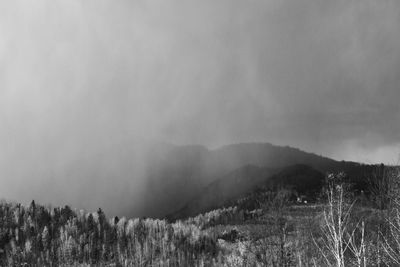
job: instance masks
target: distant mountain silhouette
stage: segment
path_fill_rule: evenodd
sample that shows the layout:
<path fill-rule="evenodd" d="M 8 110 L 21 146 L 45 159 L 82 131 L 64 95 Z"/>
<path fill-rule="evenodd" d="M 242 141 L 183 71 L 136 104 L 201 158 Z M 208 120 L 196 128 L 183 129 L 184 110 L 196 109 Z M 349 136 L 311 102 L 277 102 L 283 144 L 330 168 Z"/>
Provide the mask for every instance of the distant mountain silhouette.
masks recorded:
<path fill-rule="evenodd" d="M 324 174 L 306 165 L 295 165 L 280 169 L 272 169 L 254 166 L 255 165 L 247 165 L 225 175 L 209 185 L 200 193 L 190 201 L 181 209 L 169 215 L 168 219 L 173 220 L 192 216 L 225 206 L 229 206 L 237 200 L 247 195 L 256 189 L 263 188 L 266 190 L 275 190 L 283 187 L 292 189 L 300 194 L 313 195 L 320 191 L 324 181 Z"/>
<path fill-rule="evenodd" d="M 359 173 L 360 164 L 354 162 L 338 161 L 311 153 L 305 152 L 295 148 L 278 146 L 267 143 L 243 143 L 225 146 L 214 150 L 210 150 L 202 146 L 174 146 L 165 144 L 163 148 L 155 146 L 148 157 L 152 160 L 147 173 L 147 190 L 151 195 L 147 202 L 148 213 L 152 216 L 161 216 L 169 214 L 184 207 L 186 203 L 199 194 L 204 193 L 204 189 L 214 182 L 215 190 L 207 193 L 211 199 L 224 198 L 224 191 L 241 193 L 241 190 L 246 191 L 274 173 L 285 167 L 298 164 L 308 165 L 323 174 L 327 172 L 350 171 L 357 169 L 356 173 Z M 233 183 L 225 183 L 233 177 L 240 177 L 238 187 L 242 188 L 238 190 Z M 220 196 L 212 196 L 214 192 Z M 246 174 L 246 177 L 241 177 L 241 174 Z"/>
<path fill-rule="evenodd" d="M 138 216 L 157 217 L 161 218 L 185 207 L 187 203 L 200 194 L 214 182 L 216 187 L 215 194 L 229 190 L 238 195 L 258 184 L 260 180 L 267 178 L 279 170 L 288 166 L 299 164 L 307 165 L 322 173 L 344 171 L 361 178 L 361 165 L 353 162 L 338 161 L 289 147 L 276 146 L 266 143 L 246 143 L 230 145 L 211 150 L 198 145 L 179 146 L 163 143 L 150 142 L 145 144 L 141 142 L 135 146 L 126 141 L 104 149 L 100 149 L 96 155 L 83 155 L 66 166 L 63 171 L 54 175 L 64 175 L 69 184 L 52 184 L 53 191 L 58 191 L 62 193 L 67 186 L 74 195 L 70 204 L 79 207 L 79 205 L 88 206 L 94 209 L 99 206 L 104 207 L 106 214 L 131 217 Z M 234 187 L 234 183 L 224 181 L 230 177 L 242 177 L 239 182 L 240 190 Z M 59 202 L 68 202 L 65 195 L 60 197 Z M 206 193 L 211 197 L 213 190 Z M 216 198 L 216 205 L 221 201 Z"/>
<path fill-rule="evenodd" d="M 286 146 L 277 146 L 267 143 L 239 143 L 241 144 L 236 144 L 225 146 L 213 151 L 216 157 L 220 159 L 222 163 L 230 167 L 241 166 L 248 164 L 272 168 L 279 168 L 291 165 L 302 164 L 309 165 L 318 170 L 324 172 L 329 171 L 333 172 L 354 167 L 361 164 L 353 162 L 338 161 L 311 153 L 305 152 L 299 149 Z"/>

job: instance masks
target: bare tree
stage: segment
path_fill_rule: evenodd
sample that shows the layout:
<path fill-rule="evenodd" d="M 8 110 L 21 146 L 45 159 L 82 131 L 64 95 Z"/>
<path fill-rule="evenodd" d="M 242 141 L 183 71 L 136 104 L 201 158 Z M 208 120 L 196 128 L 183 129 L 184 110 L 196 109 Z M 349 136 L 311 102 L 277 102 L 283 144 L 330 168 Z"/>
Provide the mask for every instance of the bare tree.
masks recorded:
<path fill-rule="evenodd" d="M 365 234 L 365 225 L 364 220 L 359 227 L 355 227 L 353 232 L 348 236 L 349 240 L 349 246 L 348 246 L 350 250 L 356 258 L 356 262 L 358 267 L 365 267 L 367 266 L 366 255 Z M 360 232 L 360 236 L 359 241 L 357 241 L 355 233 L 356 229 Z"/>
<path fill-rule="evenodd" d="M 367 176 L 368 187 L 370 195 L 370 200 L 372 200 L 380 210 L 384 210 L 388 208 L 391 198 L 390 192 L 392 188 L 391 187 L 393 184 L 393 171 L 392 169 L 381 164 L 380 166 L 375 169 L 371 176 Z"/>
<path fill-rule="evenodd" d="M 343 184 L 336 184 L 332 183 L 329 187 L 327 194 L 328 202 L 323 214 L 322 238 L 318 241 L 313 237 L 314 242 L 321 253 L 327 265 L 330 266 L 344 267 L 346 262 L 345 259 L 345 253 L 348 249 L 353 252 L 358 260 L 357 255 L 362 258 L 364 254 L 364 240 L 362 240 L 361 245 L 356 243 L 354 236 L 356 228 L 350 229 L 351 225 L 350 222 L 351 212 L 355 202 L 349 203 L 345 198 L 345 189 Z"/>
<path fill-rule="evenodd" d="M 400 266 L 400 200 L 399 196 L 400 190 L 400 168 L 392 168 L 389 174 L 390 178 L 390 182 L 388 196 L 389 194 L 391 204 L 390 209 L 387 216 L 388 228 L 388 232 L 382 232 L 381 234 L 383 237 L 383 249 L 385 253 L 395 264 Z"/>

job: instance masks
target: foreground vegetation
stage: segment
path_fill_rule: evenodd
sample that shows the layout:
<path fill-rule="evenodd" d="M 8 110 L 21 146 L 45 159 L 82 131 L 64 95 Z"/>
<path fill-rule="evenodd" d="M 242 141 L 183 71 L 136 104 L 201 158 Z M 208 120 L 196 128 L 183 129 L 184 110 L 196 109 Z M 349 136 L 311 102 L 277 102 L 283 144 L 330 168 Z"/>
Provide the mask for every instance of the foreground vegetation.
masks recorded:
<path fill-rule="evenodd" d="M 187 219 L 174 222 L 155 219 L 143 219 L 107 218 L 101 209 L 93 213 L 77 212 L 66 206 L 62 208 L 50 208 L 32 203 L 26 207 L 19 204 L 3 202 L 0 205 L 0 266 L 14 266 L 29 265 L 44 266 L 65 265 L 146 266 L 358 266 L 400 266 L 400 203 L 398 195 L 400 178 L 398 170 L 393 168 L 382 171 L 370 180 L 370 192 L 354 192 L 351 184 L 346 183 L 345 174 L 328 175 L 318 202 L 305 204 L 293 200 L 294 191 L 282 188 L 275 192 L 264 191 L 260 190 L 237 201 L 234 207 L 219 209 Z"/>

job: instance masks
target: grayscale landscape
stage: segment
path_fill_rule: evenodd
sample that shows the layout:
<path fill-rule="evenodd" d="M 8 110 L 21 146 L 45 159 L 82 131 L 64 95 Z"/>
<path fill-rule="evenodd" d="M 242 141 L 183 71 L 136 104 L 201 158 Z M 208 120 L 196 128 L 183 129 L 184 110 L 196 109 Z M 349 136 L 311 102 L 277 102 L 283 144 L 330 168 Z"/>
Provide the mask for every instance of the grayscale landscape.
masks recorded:
<path fill-rule="evenodd" d="M 322 1 L 310 0 L 221 1 L 139 0 L 51 0 L 21 1 L 0 1 L 0 266 L 380 266 L 400 266 L 400 1 L 353 0 Z"/>

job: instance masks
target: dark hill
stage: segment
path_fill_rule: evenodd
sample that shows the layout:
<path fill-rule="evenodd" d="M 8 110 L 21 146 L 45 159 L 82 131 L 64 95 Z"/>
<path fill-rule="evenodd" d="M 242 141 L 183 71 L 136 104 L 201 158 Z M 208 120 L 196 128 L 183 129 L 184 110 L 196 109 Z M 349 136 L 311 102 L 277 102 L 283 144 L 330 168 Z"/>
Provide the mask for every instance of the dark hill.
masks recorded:
<path fill-rule="evenodd" d="M 319 192 L 323 184 L 324 178 L 324 174 L 306 165 L 299 165 L 291 166 L 281 169 L 272 169 L 254 166 L 255 165 L 247 165 L 225 175 L 221 178 L 210 184 L 206 188 L 190 201 L 183 208 L 167 217 L 172 220 L 192 216 L 225 206 L 227 206 L 239 199 L 244 197 L 260 187 L 266 190 L 275 190 L 281 187 L 292 189 L 300 194 L 304 194 L 313 197 Z"/>
<path fill-rule="evenodd" d="M 193 197 L 201 193 L 206 186 L 224 176 L 228 177 L 231 173 L 245 166 L 250 178 L 263 179 L 266 169 L 280 169 L 291 165 L 302 164 L 308 165 L 322 173 L 353 170 L 358 168 L 362 165 L 352 162 L 338 161 L 289 147 L 276 146 L 266 143 L 242 143 L 222 147 L 211 151 L 201 146 L 173 146 L 164 144 L 162 148 L 155 145 L 149 154 L 149 161 L 146 182 L 146 190 L 152 197 L 146 200 L 146 212 L 148 216 L 160 216 L 168 214 L 181 208 Z M 251 168 L 260 167 L 264 171 L 251 173 Z M 250 187 L 254 181 L 247 180 Z M 221 181 L 220 189 L 224 187 Z M 268 170 L 270 175 L 272 170 Z"/>
<path fill-rule="evenodd" d="M 134 146 L 126 141 L 105 149 L 100 149 L 96 155 L 85 155 L 66 166 L 62 173 L 67 173 L 70 190 L 76 193 L 69 204 L 76 207 L 84 206 L 93 209 L 99 206 L 104 207 L 107 213 L 113 215 L 123 215 L 131 217 L 143 216 L 152 217 L 162 217 L 182 208 L 195 196 L 203 192 L 206 187 L 223 177 L 230 177 L 230 173 L 247 173 L 248 179 L 243 181 L 241 185 L 242 189 L 251 188 L 259 179 L 263 179 L 274 171 L 291 165 L 306 164 L 323 173 L 330 171 L 335 172 L 342 170 L 360 177 L 360 163 L 338 161 L 305 152 L 295 148 L 278 146 L 264 143 L 247 143 L 231 145 L 212 150 L 202 146 L 177 146 L 165 143 L 159 143 L 143 144 Z M 64 192 L 65 185 L 51 184 L 55 192 Z M 224 182 L 219 182 L 219 188 L 224 191 Z M 59 197 L 66 203 L 67 195 Z"/>
<path fill-rule="evenodd" d="M 322 172 L 331 172 L 342 171 L 353 168 L 360 165 L 359 163 L 343 161 L 338 161 L 312 153 L 306 152 L 299 149 L 286 146 L 277 146 L 267 143 L 242 143 L 225 146 L 212 151 L 213 156 L 220 164 L 229 168 L 233 168 L 249 164 L 272 168 L 282 168 L 290 165 L 303 164 L 308 165 Z"/>

